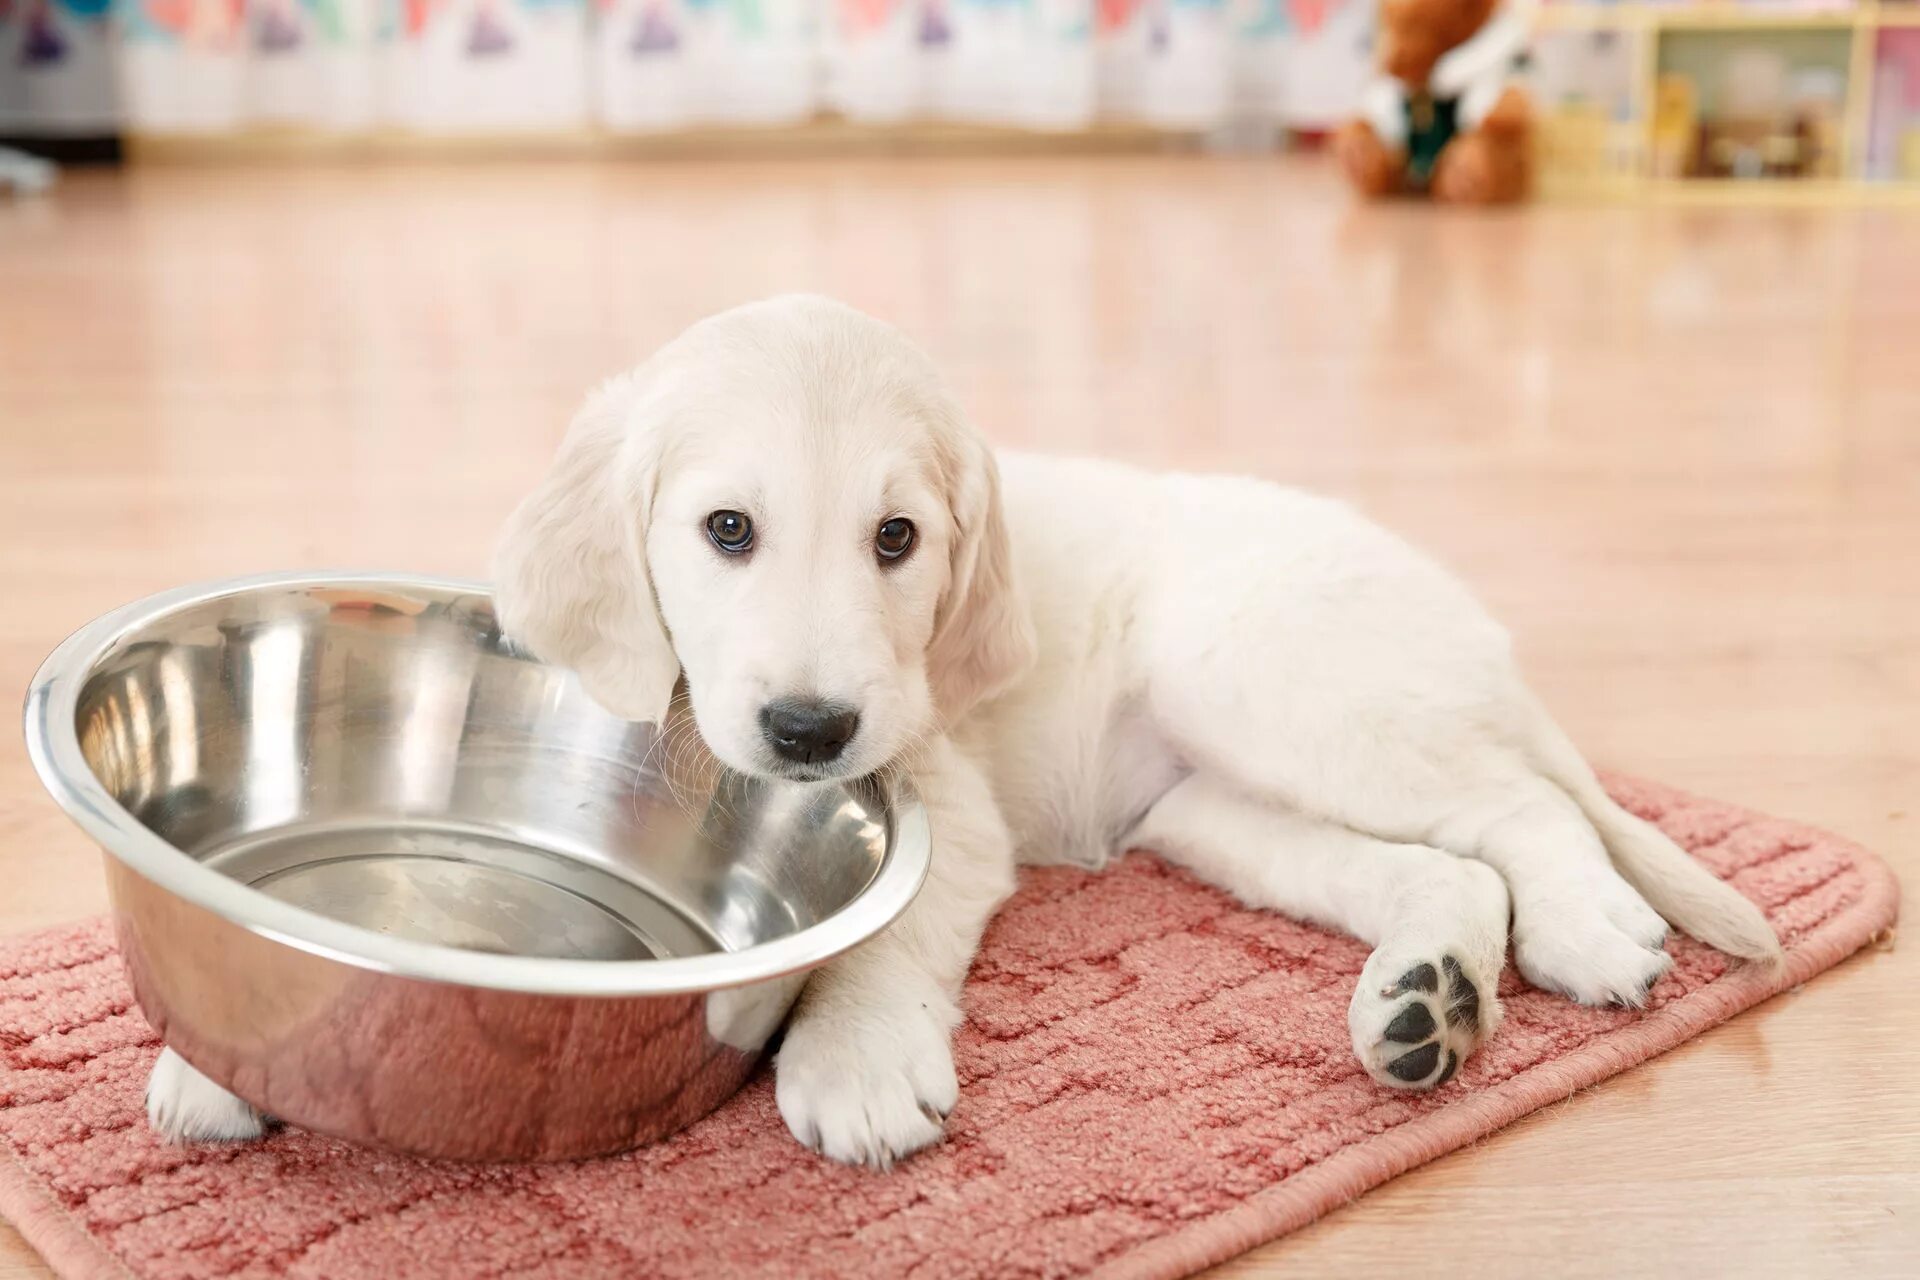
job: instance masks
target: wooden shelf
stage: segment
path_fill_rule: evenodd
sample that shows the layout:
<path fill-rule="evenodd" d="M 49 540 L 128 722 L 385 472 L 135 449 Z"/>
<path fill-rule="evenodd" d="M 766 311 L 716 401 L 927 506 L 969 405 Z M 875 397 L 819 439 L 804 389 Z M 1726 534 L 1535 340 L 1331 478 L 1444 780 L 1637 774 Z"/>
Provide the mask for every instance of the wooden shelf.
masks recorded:
<path fill-rule="evenodd" d="M 1630 127 L 1641 133 L 1640 163 L 1644 166 L 1653 152 L 1653 108 L 1660 40 L 1674 33 L 1803 32 L 1845 33 L 1850 41 L 1844 121 L 1843 171 L 1863 175 L 1878 31 L 1920 27 L 1920 2 L 1872 0 L 1853 5 L 1774 6 L 1717 0 L 1706 3 L 1598 3 L 1593 0 L 1544 0 L 1530 14 L 1536 32 L 1616 32 L 1640 39 Z M 1838 179 L 1716 179 L 1656 177 L 1650 173 L 1560 174 L 1543 172 L 1543 188 L 1550 193 L 1593 198 L 1632 198 L 1714 204 L 1761 203 L 1920 203 L 1920 180 L 1853 177 Z"/>
<path fill-rule="evenodd" d="M 1920 4 L 1892 4 L 1795 8 L 1733 3 L 1692 4 L 1592 3 L 1582 0 L 1550 1 L 1537 7 L 1533 16 L 1536 30 L 1585 30 L 1652 31 L 1659 30 L 1760 31 L 1920 27 Z"/>
<path fill-rule="evenodd" d="M 1907 207 L 1920 206 L 1920 182 L 1853 179 L 1739 179 L 1717 178 L 1651 178 L 1640 181 L 1646 196 L 1657 203 L 1712 206 L 1766 204 L 1784 206 L 1850 206 L 1859 205 Z"/>

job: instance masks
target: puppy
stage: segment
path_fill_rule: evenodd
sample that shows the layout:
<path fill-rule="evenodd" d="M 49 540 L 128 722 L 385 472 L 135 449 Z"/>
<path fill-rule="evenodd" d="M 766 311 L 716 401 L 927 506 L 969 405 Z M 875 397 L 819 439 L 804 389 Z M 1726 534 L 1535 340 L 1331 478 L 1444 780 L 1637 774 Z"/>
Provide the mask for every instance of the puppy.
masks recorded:
<path fill-rule="evenodd" d="M 888 932 L 816 973 L 800 998 L 776 1062 L 778 1107 L 796 1138 L 837 1160 L 883 1166 L 936 1140 L 959 1092 L 950 1050 L 962 982 L 988 917 L 1013 889 L 1015 865 L 1066 860 L 1093 868 L 1126 848 L 1149 848 L 1251 904 L 1342 929 L 1374 945 L 1348 1009 L 1354 1053 L 1382 1087 L 1423 1090 L 1445 1083 L 1495 1028 L 1509 924 L 1522 975 L 1583 1003 L 1638 1005 L 1667 967 L 1667 920 L 1735 956 L 1775 963 L 1780 946 L 1756 908 L 1611 799 L 1517 674 L 1506 635 L 1447 571 L 1338 503 L 1255 480 L 1146 473 L 1117 465 L 992 454 L 925 355 L 891 327 L 829 300 L 791 296 L 709 318 L 588 398 L 546 478 L 510 519 L 496 564 L 498 613 L 509 635 L 575 672 L 596 700 L 623 717 L 659 720 L 683 675 L 697 726 L 714 755 L 736 771 L 808 785 L 894 768 L 910 773 L 933 821 L 933 868 L 919 897 Z M 163 1131 L 248 1137 L 258 1118 L 169 1054 L 156 1070 L 149 1111 Z"/>

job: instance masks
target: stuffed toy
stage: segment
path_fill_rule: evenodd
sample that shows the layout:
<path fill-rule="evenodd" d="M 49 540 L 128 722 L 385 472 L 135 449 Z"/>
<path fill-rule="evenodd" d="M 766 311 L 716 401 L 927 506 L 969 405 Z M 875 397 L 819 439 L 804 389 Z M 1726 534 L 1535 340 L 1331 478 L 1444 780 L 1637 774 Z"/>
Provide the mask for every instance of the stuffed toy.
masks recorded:
<path fill-rule="evenodd" d="M 1335 150 L 1350 180 L 1367 196 L 1426 192 L 1448 202 L 1490 204 L 1515 201 L 1527 194 L 1530 178 L 1529 106 L 1523 93 L 1507 79 L 1524 54 L 1526 22 L 1512 11 L 1496 12 L 1501 0 L 1379 0 L 1377 50 L 1379 72 L 1363 92 L 1360 116 L 1339 130 Z"/>

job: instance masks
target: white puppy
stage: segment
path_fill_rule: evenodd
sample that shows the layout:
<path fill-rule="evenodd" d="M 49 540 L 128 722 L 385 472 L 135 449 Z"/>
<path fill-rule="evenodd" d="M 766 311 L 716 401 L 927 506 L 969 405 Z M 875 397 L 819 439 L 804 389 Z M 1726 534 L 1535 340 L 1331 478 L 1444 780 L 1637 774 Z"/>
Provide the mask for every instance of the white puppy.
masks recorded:
<path fill-rule="evenodd" d="M 883 1164 L 936 1140 L 958 1093 L 950 1046 L 962 983 L 982 931 L 1023 861 L 1097 864 L 1125 848 L 1150 848 L 1253 904 L 1344 929 L 1375 945 L 1348 1014 L 1356 1055 L 1382 1086 L 1425 1089 L 1444 1082 L 1493 1030 L 1511 912 L 1516 960 L 1527 979 L 1583 1002 L 1637 1004 L 1669 964 L 1662 917 L 1734 955 L 1774 962 L 1779 945 L 1756 908 L 1614 802 L 1516 674 L 1506 635 L 1444 569 L 1339 504 L 1256 480 L 1153 474 L 1095 462 L 992 456 L 924 355 L 891 327 L 823 298 L 781 298 L 712 317 L 588 399 L 546 479 L 510 521 L 497 566 L 498 607 L 507 630 L 547 659 L 571 666 L 601 703 L 633 719 L 659 719 L 683 673 L 701 735 L 726 765 L 756 775 L 816 783 L 895 766 L 911 773 L 933 819 L 935 861 L 925 889 L 889 932 L 817 973 L 801 997 L 777 1060 L 777 1103 L 796 1137 L 838 1160 Z M 204 1132 L 223 1099 L 173 1096 L 211 1083 L 166 1070 L 149 1091 L 155 1124 Z"/>

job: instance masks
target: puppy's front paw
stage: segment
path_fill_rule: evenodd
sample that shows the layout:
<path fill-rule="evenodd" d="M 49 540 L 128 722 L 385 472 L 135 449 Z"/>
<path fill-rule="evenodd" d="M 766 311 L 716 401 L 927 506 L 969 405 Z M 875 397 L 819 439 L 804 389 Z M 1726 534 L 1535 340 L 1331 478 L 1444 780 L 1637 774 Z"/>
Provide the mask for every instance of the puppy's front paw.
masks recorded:
<path fill-rule="evenodd" d="M 918 1003 L 888 1008 L 803 1007 L 789 1029 L 776 1063 L 776 1100 L 789 1129 L 802 1144 L 838 1161 L 887 1168 L 897 1159 L 940 1140 L 946 1116 L 958 1100 L 958 1085 L 950 1049 L 951 1010 Z"/>
<path fill-rule="evenodd" d="M 264 1116 L 250 1105 L 209 1080 L 171 1049 L 164 1049 L 149 1079 L 145 1100 L 150 1125 L 168 1142 L 217 1141 L 245 1141 L 262 1137 L 266 1127 Z"/>

